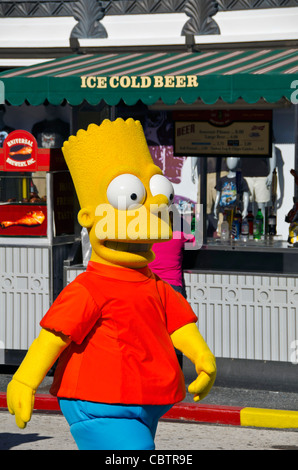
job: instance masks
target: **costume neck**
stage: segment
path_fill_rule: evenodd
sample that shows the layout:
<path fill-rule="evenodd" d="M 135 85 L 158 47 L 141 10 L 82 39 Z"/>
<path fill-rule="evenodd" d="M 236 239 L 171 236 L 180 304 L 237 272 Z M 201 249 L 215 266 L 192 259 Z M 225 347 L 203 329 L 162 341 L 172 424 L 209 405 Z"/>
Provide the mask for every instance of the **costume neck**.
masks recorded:
<path fill-rule="evenodd" d="M 113 263 L 103 258 L 96 254 L 94 250 L 92 250 L 90 261 L 102 264 L 109 266 L 121 268 L 125 268 L 136 269 L 143 268 L 147 267 L 148 263 L 149 262 L 144 260 L 144 264 L 136 266 L 132 266 L 128 265 Z"/>

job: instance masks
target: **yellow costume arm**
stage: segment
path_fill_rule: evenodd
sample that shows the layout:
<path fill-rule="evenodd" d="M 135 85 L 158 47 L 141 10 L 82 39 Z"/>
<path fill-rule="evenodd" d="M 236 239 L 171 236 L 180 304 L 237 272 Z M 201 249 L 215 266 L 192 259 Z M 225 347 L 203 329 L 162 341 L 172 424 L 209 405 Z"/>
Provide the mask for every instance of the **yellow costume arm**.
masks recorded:
<path fill-rule="evenodd" d="M 48 330 L 42 329 L 38 337 L 34 340 L 27 353 L 23 361 L 13 377 L 7 388 L 7 403 L 8 409 L 11 414 L 15 415 L 16 423 L 20 428 L 25 428 L 27 423 L 31 418 L 33 409 L 35 392 L 49 370 L 55 362 L 63 350 L 67 347 L 70 342 L 69 338 L 61 334 L 57 334 Z"/>
<path fill-rule="evenodd" d="M 178 349 L 194 363 L 198 375 L 197 379 L 190 384 L 188 389 L 189 393 L 194 394 L 194 401 L 198 401 L 205 397 L 209 392 L 215 380 L 216 374 L 216 363 L 215 358 L 200 333 L 195 323 L 190 323 L 175 331 L 171 336 L 172 341 L 176 349 Z"/>

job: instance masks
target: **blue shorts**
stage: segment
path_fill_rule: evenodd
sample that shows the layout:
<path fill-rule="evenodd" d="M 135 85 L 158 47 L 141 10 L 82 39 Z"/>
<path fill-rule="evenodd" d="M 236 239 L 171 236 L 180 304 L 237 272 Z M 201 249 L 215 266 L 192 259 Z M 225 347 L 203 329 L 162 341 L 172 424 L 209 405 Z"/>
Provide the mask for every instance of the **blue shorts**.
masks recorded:
<path fill-rule="evenodd" d="M 136 405 L 119 405 L 98 403 L 86 401 L 60 398 L 59 401 L 60 408 L 67 421 L 70 426 L 70 430 L 79 450 L 155 450 L 154 440 L 159 418 L 165 414 L 173 405 L 157 405 L 159 406 L 147 405 L 142 406 Z"/>

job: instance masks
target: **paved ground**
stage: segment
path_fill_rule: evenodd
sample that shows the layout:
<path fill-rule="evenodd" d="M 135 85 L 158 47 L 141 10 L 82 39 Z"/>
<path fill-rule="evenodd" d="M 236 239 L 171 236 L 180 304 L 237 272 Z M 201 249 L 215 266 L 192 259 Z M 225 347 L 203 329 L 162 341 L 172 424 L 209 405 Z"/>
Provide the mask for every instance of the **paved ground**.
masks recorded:
<path fill-rule="evenodd" d="M 177 451 L 188 450 L 192 451 L 201 450 L 298 450 L 298 426 L 293 429 L 286 430 L 237 426 L 229 425 L 207 424 L 200 422 L 179 422 L 173 420 L 161 421 L 158 428 L 156 439 L 156 449 L 160 451 L 167 450 Z M 15 424 L 14 418 L 3 408 L 0 412 L 0 450 L 76 450 L 76 446 L 69 431 L 69 428 L 63 416 L 56 413 L 35 411 L 31 421 L 25 430 L 20 430 Z M 274 410 L 287 410 L 298 411 L 298 398 L 296 393 L 277 391 L 258 390 L 233 387 L 234 388 L 214 386 L 208 396 L 202 401 L 202 405 L 221 407 L 250 407 Z M 7 384 L 11 379 L 11 374 L 0 374 L 0 392 L 5 392 Z M 46 377 L 37 393 L 47 394 L 52 381 L 52 377 Z M 192 398 L 188 393 L 183 404 L 188 405 L 193 402 Z"/>
<path fill-rule="evenodd" d="M 159 424 L 156 439 L 156 450 L 163 451 L 173 451 L 177 452 L 185 450 L 193 451 L 198 450 L 298 450 L 298 431 L 293 431 L 238 427 L 192 423 L 169 422 L 161 421 Z M 69 428 L 63 416 L 55 414 L 34 413 L 31 421 L 25 430 L 21 430 L 15 426 L 14 418 L 3 410 L 0 414 L 0 450 L 77 450 L 76 446 L 69 431 Z"/>

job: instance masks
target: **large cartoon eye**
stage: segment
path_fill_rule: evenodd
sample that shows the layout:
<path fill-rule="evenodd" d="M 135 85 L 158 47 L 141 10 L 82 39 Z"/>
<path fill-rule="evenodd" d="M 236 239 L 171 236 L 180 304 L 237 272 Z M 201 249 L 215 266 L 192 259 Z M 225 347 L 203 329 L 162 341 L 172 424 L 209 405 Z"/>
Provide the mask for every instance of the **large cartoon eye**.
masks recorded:
<path fill-rule="evenodd" d="M 164 195 L 168 198 L 169 204 L 170 205 L 171 205 L 174 199 L 174 189 L 171 183 L 167 178 L 162 175 L 158 174 L 155 174 L 150 180 L 149 184 L 150 190 L 153 196 L 159 195 L 160 194 Z"/>
<path fill-rule="evenodd" d="M 122 174 L 113 179 L 110 183 L 107 189 L 107 197 L 110 204 L 115 208 L 121 210 L 134 209 L 140 206 L 144 201 L 146 195 L 146 191 L 144 186 L 140 179 L 134 175 L 130 174 Z"/>

